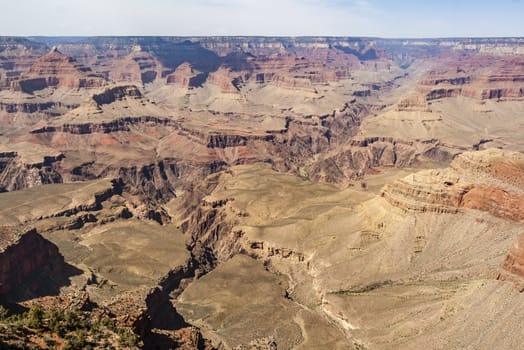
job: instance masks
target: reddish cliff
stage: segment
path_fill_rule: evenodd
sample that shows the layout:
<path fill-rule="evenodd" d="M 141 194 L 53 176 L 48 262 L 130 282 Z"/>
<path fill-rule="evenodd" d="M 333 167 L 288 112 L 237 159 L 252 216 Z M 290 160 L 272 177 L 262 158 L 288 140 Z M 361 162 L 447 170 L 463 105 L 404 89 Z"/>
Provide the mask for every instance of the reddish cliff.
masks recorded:
<path fill-rule="evenodd" d="M 517 221 L 524 221 L 524 214 L 521 209 L 524 205 L 524 192 L 522 185 L 524 178 L 524 157 L 521 153 L 504 151 L 496 149 L 491 149 L 484 151 L 470 152 L 459 155 L 447 169 L 422 171 L 383 187 L 382 195 L 388 202 L 403 209 L 417 211 L 450 212 L 456 212 L 461 208 L 477 209 L 488 212 L 492 215 Z"/>
<path fill-rule="evenodd" d="M 105 85 L 105 79 L 93 73 L 90 68 L 84 66 L 72 58 L 59 52 L 55 47 L 49 53 L 43 56 L 33 65 L 28 73 L 20 80 L 14 83 L 13 89 L 29 93 L 50 87 L 57 88 L 61 87 L 70 89 L 87 88 L 96 88 Z"/>
<path fill-rule="evenodd" d="M 185 88 L 190 87 L 191 79 L 195 77 L 198 73 L 194 71 L 190 63 L 186 62 L 178 66 L 175 71 L 167 76 L 166 80 L 167 84 L 175 84 Z"/>
<path fill-rule="evenodd" d="M 140 47 L 136 46 L 130 54 L 122 58 L 110 60 L 109 75 L 110 79 L 116 82 L 128 82 L 144 84 L 150 83 L 162 77 L 163 71 L 164 70 L 162 64 L 150 53 L 142 51 Z"/>
<path fill-rule="evenodd" d="M 438 69 L 430 70 L 419 84 L 418 91 L 426 96 L 427 100 L 455 97 L 460 95 L 471 98 L 483 100 L 488 99 L 519 98 L 524 97 L 524 62 L 521 56 L 494 56 L 483 54 L 470 54 L 461 55 L 454 54 L 442 57 Z"/>
<path fill-rule="evenodd" d="M 243 78 L 237 75 L 225 66 L 221 66 L 217 71 L 210 73 L 207 81 L 211 84 L 219 87 L 222 93 L 230 93 L 237 94 L 240 90 L 239 85 L 243 83 Z"/>
<path fill-rule="evenodd" d="M 22 230 L 8 227 L 0 227 L 0 297 L 4 297 L 8 300 L 14 301 L 32 298 L 49 293 L 57 293 L 60 281 L 64 282 L 64 276 L 66 272 L 66 265 L 56 246 L 42 237 L 33 229 Z"/>

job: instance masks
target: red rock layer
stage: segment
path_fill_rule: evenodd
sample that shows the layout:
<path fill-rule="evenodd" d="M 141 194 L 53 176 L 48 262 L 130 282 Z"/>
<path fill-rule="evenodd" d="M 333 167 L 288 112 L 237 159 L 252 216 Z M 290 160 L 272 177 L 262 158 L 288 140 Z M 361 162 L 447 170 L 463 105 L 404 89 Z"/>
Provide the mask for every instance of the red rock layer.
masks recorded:
<path fill-rule="evenodd" d="M 421 81 L 417 90 L 429 100 L 460 96 L 483 100 L 487 99 L 520 98 L 524 97 L 524 58 L 517 56 L 494 56 L 483 54 L 468 54 L 458 56 L 444 57 L 440 69 L 430 71 Z"/>
<path fill-rule="evenodd" d="M 91 69 L 82 65 L 72 58 L 59 52 L 55 47 L 53 50 L 39 59 L 31 68 L 28 74 L 14 84 L 13 89 L 30 93 L 34 91 L 44 89 L 50 87 L 62 87 L 70 89 L 87 88 L 97 88 L 105 85 L 106 81 L 102 77 L 92 73 Z"/>
<path fill-rule="evenodd" d="M 33 297 L 50 289 L 54 288 L 52 281 L 47 283 L 49 285 L 39 285 L 38 276 L 43 280 L 46 273 L 54 274 L 58 279 L 64 268 L 65 263 L 56 246 L 50 242 L 46 240 L 33 229 L 28 230 L 24 232 L 15 232 L 10 228 L 0 227 L 0 297 L 4 297 L 8 299 L 15 300 L 25 297 Z M 20 295 L 14 292 L 24 289 L 19 286 L 25 286 L 25 291 L 26 295 Z"/>
<path fill-rule="evenodd" d="M 110 79 L 116 82 L 131 82 L 143 84 L 151 83 L 162 76 L 163 68 L 160 62 L 150 53 L 141 51 L 139 47 L 137 47 L 128 55 L 120 59 L 114 60 L 111 63 L 109 75 Z"/>
<path fill-rule="evenodd" d="M 462 154 L 453 161 L 448 169 L 419 172 L 385 186 L 381 195 L 390 203 L 401 208 L 414 211 L 451 212 L 456 212 L 461 208 L 475 209 L 485 211 L 495 216 L 517 221 L 524 221 L 524 189 L 522 185 L 524 181 L 524 155 L 514 152 L 506 152 L 499 150 L 488 150 L 479 152 L 470 152 Z"/>
<path fill-rule="evenodd" d="M 464 194 L 459 204 L 460 207 L 475 209 L 486 211 L 495 216 L 509 219 L 517 221 L 524 221 L 524 211 L 521 209 L 524 208 L 524 195 L 522 194 L 509 192 L 501 188 L 494 186 L 480 184 L 472 187 L 468 192 Z"/>
<path fill-rule="evenodd" d="M 166 79 L 167 84 L 175 84 L 186 88 L 189 87 L 191 80 L 197 73 L 193 69 L 190 63 L 186 62 L 178 66 L 175 71 L 167 76 Z"/>
<path fill-rule="evenodd" d="M 222 93 L 231 93 L 235 94 L 239 93 L 239 84 L 241 84 L 243 80 L 241 76 L 238 76 L 226 67 L 222 66 L 216 72 L 210 73 L 207 81 L 211 84 L 219 87 Z"/>

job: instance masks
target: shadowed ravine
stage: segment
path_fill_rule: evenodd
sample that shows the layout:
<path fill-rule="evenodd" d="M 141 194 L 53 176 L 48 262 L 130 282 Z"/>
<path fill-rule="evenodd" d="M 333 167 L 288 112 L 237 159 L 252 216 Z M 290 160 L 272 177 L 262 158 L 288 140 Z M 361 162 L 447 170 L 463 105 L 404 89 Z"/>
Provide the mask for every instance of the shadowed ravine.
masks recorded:
<path fill-rule="evenodd" d="M 524 190 L 524 147 L 521 130 L 524 107 L 524 68 L 522 38 L 409 40 L 330 37 L 210 37 L 188 38 L 162 37 L 18 38 L 0 38 L 0 304 L 0 338 L 0 347 L 72 348 L 221 349 L 421 349 L 512 349 L 520 347 L 523 277 L 522 242 Z"/>

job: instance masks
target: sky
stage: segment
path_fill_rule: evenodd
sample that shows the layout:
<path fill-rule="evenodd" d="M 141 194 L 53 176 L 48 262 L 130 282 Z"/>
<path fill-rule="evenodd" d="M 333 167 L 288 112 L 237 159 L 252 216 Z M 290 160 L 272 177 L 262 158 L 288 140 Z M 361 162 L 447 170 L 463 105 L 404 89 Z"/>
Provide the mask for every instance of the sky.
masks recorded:
<path fill-rule="evenodd" d="M 216 35 L 313 36 L 369 36 L 389 38 L 450 37 L 481 37 L 524 36 L 524 0 L 402 0 L 398 1 L 392 0 L 0 0 L 0 10 L 2 17 L 0 24 L 0 35 L 37 36 L 151 35 L 193 36 Z"/>

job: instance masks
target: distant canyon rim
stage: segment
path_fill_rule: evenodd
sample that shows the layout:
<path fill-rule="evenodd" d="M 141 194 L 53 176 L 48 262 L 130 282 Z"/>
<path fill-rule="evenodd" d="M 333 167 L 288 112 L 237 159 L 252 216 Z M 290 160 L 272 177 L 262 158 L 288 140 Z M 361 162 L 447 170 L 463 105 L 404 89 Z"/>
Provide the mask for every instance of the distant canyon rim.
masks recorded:
<path fill-rule="evenodd" d="M 0 37 L 0 303 L 8 315 L 0 318 L 0 348 L 68 348 L 74 340 L 92 348 L 199 349 L 518 349 L 524 334 L 524 110 L 524 38 L 396 39 L 333 37 Z M 48 316 L 42 316 L 43 327 L 9 316 L 37 309 L 75 312 L 106 330 L 106 340 L 78 330 L 55 333 Z M 134 345 L 123 342 L 123 329 L 137 336 Z"/>

